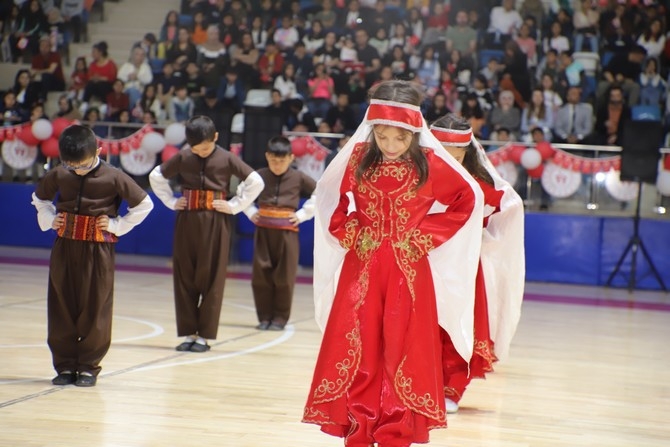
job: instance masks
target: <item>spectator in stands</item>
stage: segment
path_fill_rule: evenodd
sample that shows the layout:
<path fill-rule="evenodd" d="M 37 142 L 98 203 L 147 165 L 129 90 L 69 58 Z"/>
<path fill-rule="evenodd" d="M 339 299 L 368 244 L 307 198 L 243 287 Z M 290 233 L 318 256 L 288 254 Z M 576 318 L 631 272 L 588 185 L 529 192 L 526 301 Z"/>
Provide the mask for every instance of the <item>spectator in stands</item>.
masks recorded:
<path fill-rule="evenodd" d="M 561 66 L 561 71 L 559 74 L 559 81 L 558 85 L 561 93 L 566 93 L 569 86 L 577 86 L 583 88 L 585 80 L 585 71 L 581 62 L 574 59 L 570 51 L 566 51 L 560 54 Z"/>
<path fill-rule="evenodd" d="M 423 18 L 419 9 L 417 8 L 410 8 L 409 11 L 409 16 L 407 20 L 407 33 L 410 39 L 410 43 L 414 49 L 421 44 L 422 39 L 424 35 L 424 30 L 425 26 Z M 446 17 L 445 13 L 442 17 Z"/>
<path fill-rule="evenodd" d="M 156 84 L 148 84 L 145 88 L 141 98 L 133 108 L 132 113 L 133 118 L 137 121 L 141 121 L 145 112 L 148 111 L 152 111 L 157 118 L 163 121 L 165 113 L 160 99 L 159 98 Z"/>
<path fill-rule="evenodd" d="M 546 13 L 544 4 L 542 0 L 524 0 L 519 9 L 519 14 L 524 18 L 533 17 L 536 22 L 540 24 L 544 24 L 545 18 Z"/>
<path fill-rule="evenodd" d="M 9 11 L 7 15 L 2 17 L 0 26 L 1 32 L 0 39 L 3 43 L 0 52 L 2 62 L 16 62 L 18 54 L 17 49 L 18 34 L 20 25 L 20 10 L 18 5 L 13 3 L 9 6 Z"/>
<path fill-rule="evenodd" d="M 448 58 L 445 62 L 441 64 L 450 74 L 452 78 L 456 81 L 459 86 L 459 92 L 465 92 L 472 76 L 473 66 L 469 61 L 463 58 L 458 50 L 452 50 L 449 54 Z"/>
<path fill-rule="evenodd" d="M 431 123 L 441 117 L 452 111 L 446 105 L 447 101 L 445 93 L 441 91 L 437 91 L 430 101 L 426 108 L 425 112 L 423 113 L 425 118 L 428 123 Z"/>
<path fill-rule="evenodd" d="M 298 42 L 295 47 L 293 54 L 288 60 L 295 68 L 295 81 L 298 93 L 303 97 L 308 96 L 308 86 L 307 82 L 313 70 L 312 57 L 308 55 L 305 46 L 302 42 Z"/>
<path fill-rule="evenodd" d="M 226 47 L 221 43 L 218 25 L 213 24 L 208 26 L 207 31 L 207 41 L 198 47 L 198 55 L 196 63 L 201 67 L 202 74 L 206 87 L 216 88 L 219 84 L 219 80 L 227 63 L 227 56 Z"/>
<path fill-rule="evenodd" d="M 174 69 L 172 64 L 165 64 L 162 68 L 162 73 L 155 77 L 155 83 L 157 92 L 157 96 L 161 103 L 163 108 L 167 109 L 171 98 L 174 94 L 176 86 L 183 81 L 180 77 L 175 76 Z"/>
<path fill-rule="evenodd" d="M 340 15 L 341 20 L 339 24 L 339 27 L 346 30 L 354 30 L 362 24 L 363 18 L 360 7 L 360 2 L 356 0 L 348 1 L 346 13 Z"/>
<path fill-rule="evenodd" d="M 172 44 L 177 41 L 179 24 L 179 16 L 178 12 L 174 10 L 170 10 L 166 15 L 165 19 L 160 31 L 159 36 L 159 42 L 165 44 L 167 49 L 171 48 Z"/>
<path fill-rule="evenodd" d="M 355 33 L 355 39 L 357 55 L 360 62 L 364 64 L 365 68 L 364 70 L 366 79 L 366 85 L 371 85 L 373 81 L 374 81 L 381 66 L 381 62 L 379 54 L 376 49 L 369 44 L 369 33 L 364 29 L 357 29 Z"/>
<path fill-rule="evenodd" d="M 533 69 L 537 67 L 538 61 L 536 40 L 530 35 L 531 31 L 529 25 L 524 22 L 519 29 L 518 36 L 514 39 L 522 52 L 526 55 L 528 63 L 528 68 Z"/>
<path fill-rule="evenodd" d="M 485 148 L 486 152 L 494 151 L 504 146 L 508 143 L 512 141 L 512 140 L 509 130 L 503 127 L 497 130 L 491 138 L 491 139 L 497 143 Z"/>
<path fill-rule="evenodd" d="M 115 126 L 111 128 L 111 133 L 110 137 L 114 139 L 122 139 L 127 137 L 135 133 L 137 129 L 130 127 Z M 112 117 L 111 118 L 112 120 L 121 124 L 129 124 L 131 116 L 128 110 L 121 110 Z M 112 164 L 117 165 L 113 161 Z"/>
<path fill-rule="evenodd" d="M 14 40 L 15 44 L 12 49 L 14 52 L 16 62 L 18 56 L 22 56 L 27 54 L 33 55 L 38 52 L 39 39 L 41 35 L 48 32 L 48 28 L 47 19 L 38 0 L 28 0 L 23 5 L 20 10 L 18 17 L 18 28 L 14 36 Z"/>
<path fill-rule="evenodd" d="M 305 126 L 305 132 L 316 132 L 317 128 L 313 115 L 303 101 L 298 98 L 296 98 L 289 101 L 286 118 L 286 125 L 288 129 L 293 130 L 298 126 Z"/>
<path fill-rule="evenodd" d="M 72 33 L 74 43 L 78 43 L 81 41 L 81 37 L 84 27 L 83 29 L 84 0 L 62 0 L 60 8 L 60 12 L 64 25 L 64 30 L 68 32 Z"/>
<path fill-rule="evenodd" d="M 314 16 L 314 20 L 321 22 L 324 28 L 328 30 L 332 30 L 336 27 L 337 17 L 337 12 L 333 8 L 333 4 L 332 0 L 322 0 L 321 5 L 321 10 Z"/>
<path fill-rule="evenodd" d="M 107 43 L 103 41 L 93 44 L 92 53 L 92 60 L 88 70 L 88 81 L 85 88 L 83 100 L 86 104 L 94 97 L 103 102 L 107 95 L 112 89 L 112 82 L 117 78 L 117 68 L 115 62 L 109 58 Z"/>
<path fill-rule="evenodd" d="M 654 19 L 637 40 L 637 44 L 646 49 L 647 56 L 656 58 L 660 57 L 665 48 L 666 38 L 661 19 Z"/>
<path fill-rule="evenodd" d="M 559 143 L 580 144 L 584 144 L 586 138 L 592 134 L 593 130 L 593 110 L 591 105 L 580 101 L 581 95 L 581 90 L 578 86 L 573 86 L 568 89 L 567 96 L 567 103 L 557 111 L 554 127 L 554 140 Z"/>
<path fill-rule="evenodd" d="M 259 50 L 254 45 L 252 34 L 248 31 L 241 34 L 239 44 L 232 48 L 230 58 L 232 67 L 234 67 L 247 88 L 258 88 L 260 83 L 258 72 L 256 65 L 260 56 Z"/>
<path fill-rule="evenodd" d="M 489 46 L 497 48 L 503 48 L 506 42 L 514 36 L 521 25 L 523 21 L 518 12 L 514 8 L 514 0 L 502 0 L 501 6 L 494 7 L 491 11 L 487 38 L 487 42 Z"/>
<path fill-rule="evenodd" d="M 83 100 L 84 91 L 88 80 L 88 68 L 85 57 L 78 57 L 75 61 L 73 71 L 70 76 L 70 86 L 68 95 L 70 98 L 79 102 Z"/>
<path fill-rule="evenodd" d="M 264 50 L 266 43 L 268 39 L 268 31 L 263 26 L 263 22 L 260 16 L 254 16 L 251 22 L 251 28 L 250 32 L 252 36 L 252 40 L 256 49 L 260 50 Z"/>
<path fill-rule="evenodd" d="M 141 41 L 136 42 L 133 46 L 133 48 L 138 47 L 142 48 L 145 52 L 146 59 L 150 61 L 158 58 L 158 48 L 156 36 L 152 33 L 146 33 Z"/>
<path fill-rule="evenodd" d="M 25 69 L 21 69 L 16 72 L 14 83 L 12 90 L 15 94 L 16 103 L 28 114 L 35 104 L 40 101 L 39 93 L 39 86 L 32 81 L 29 70 Z"/>
<path fill-rule="evenodd" d="M 120 66 L 117 76 L 124 86 L 124 91 L 128 96 L 131 109 L 137 102 L 141 98 L 144 88 L 153 81 L 153 74 L 151 68 L 147 62 L 144 50 L 138 46 L 132 49 L 130 60 Z"/>
<path fill-rule="evenodd" d="M 239 29 L 246 28 L 247 24 L 247 19 L 248 13 L 246 5 L 240 0 L 231 0 L 229 7 L 229 11 L 233 19 L 235 27 Z"/>
<path fill-rule="evenodd" d="M 340 92 L 337 96 L 336 104 L 330 107 L 325 116 L 324 122 L 327 122 L 335 133 L 340 133 L 350 131 L 355 131 L 359 123 L 356 119 L 354 110 L 349 104 L 349 95 L 345 92 Z"/>
<path fill-rule="evenodd" d="M 274 32 L 273 39 L 274 42 L 280 51 L 285 52 L 290 51 L 293 47 L 300 39 L 298 31 L 292 24 L 291 17 L 288 15 L 284 15 L 281 20 L 281 26 Z"/>
<path fill-rule="evenodd" d="M 40 88 L 40 96 L 43 101 L 46 101 L 48 92 L 65 90 L 65 83 L 60 54 L 51 50 L 51 44 L 48 36 L 44 36 L 40 38 L 39 47 L 39 52 L 33 56 L 31 64 L 31 75 Z"/>
<path fill-rule="evenodd" d="M 359 62 L 356 48 L 352 38 L 349 34 L 343 35 L 340 40 L 340 68 L 345 71 L 351 70 L 353 66 L 357 65 Z"/>
<path fill-rule="evenodd" d="M 175 89 L 175 95 L 171 98 L 168 109 L 168 119 L 175 122 L 184 122 L 189 120 L 193 116 L 194 106 L 193 100 L 188 96 L 188 92 L 185 84 L 178 84 Z"/>
<path fill-rule="evenodd" d="M 71 98 L 69 98 L 67 94 L 62 94 L 58 100 L 58 108 L 57 112 L 53 115 L 52 119 L 61 118 L 65 118 L 70 121 L 81 120 L 82 117 L 77 107 L 75 107 Z"/>
<path fill-rule="evenodd" d="M 591 0 L 580 0 L 580 7 L 577 8 L 573 16 L 574 34 L 574 51 L 583 51 L 583 44 L 586 39 L 589 43 L 589 51 L 594 52 L 598 52 L 599 48 L 598 39 L 598 28 L 600 20 L 600 15 L 597 8 L 593 4 Z"/>
<path fill-rule="evenodd" d="M 607 11 L 601 15 L 601 32 L 605 41 L 604 46 L 607 51 L 625 51 L 632 47 L 635 43 L 632 36 L 634 27 L 632 21 L 626 12 L 626 5 L 618 3 L 614 3 L 614 8 Z"/>
<path fill-rule="evenodd" d="M 505 54 L 502 62 L 505 67 L 504 74 L 509 75 L 514 87 L 520 94 L 524 102 L 527 102 L 530 98 L 531 82 L 530 73 L 528 69 L 528 64 L 526 55 L 522 52 L 517 43 L 513 40 L 508 40 L 505 46 Z M 523 107 L 518 99 L 517 100 L 518 106 Z"/>
<path fill-rule="evenodd" d="M 474 135 L 478 138 L 483 138 L 487 136 L 483 134 L 484 127 L 486 123 L 486 113 L 482 108 L 479 99 L 480 99 L 475 93 L 469 93 L 466 97 L 461 106 L 460 114 L 462 118 L 466 119 L 469 123 L 472 129 Z"/>
<path fill-rule="evenodd" d="M 241 112 L 243 107 L 246 96 L 246 91 L 243 80 L 239 76 L 235 68 L 229 67 L 226 71 L 225 75 L 221 80 L 217 92 L 217 99 L 220 106 L 232 112 L 232 114 Z"/>
<path fill-rule="evenodd" d="M 323 119 L 332 105 L 332 99 L 335 87 L 333 79 L 327 72 L 324 64 L 317 64 L 314 68 L 314 75 L 308 81 L 309 93 L 308 104 L 310 112 L 315 116 Z"/>
<path fill-rule="evenodd" d="M 515 98 L 513 92 L 508 90 L 504 90 L 500 92 L 498 99 L 498 104 L 494 107 L 489 116 L 489 126 L 493 131 L 497 131 L 501 127 L 507 128 L 512 133 L 516 139 L 520 129 L 521 121 L 521 115 L 518 109 L 514 107 Z"/>
<path fill-rule="evenodd" d="M 603 79 L 599 82 L 596 95 L 598 102 L 602 105 L 605 92 L 615 83 L 620 85 L 626 96 L 628 105 L 637 105 L 639 98 L 640 86 L 637 82 L 642 71 L 642 64 L 646 56 L 646 51 L 643 47 L 635 46 L 628 52 L 618 53 L 614 55 L 603 71 Z"/>
<path fill-rule="evenodd" d="M 201 115 L 209 117 L 214 123 L 217 129 L 221 129 L 230 128 L 231 120 L 229 111 L 224 111 L 224 107 L 219 102 L 217 98 L 217 91 L 213 89 L 208 89 L 203 96 L 196 101 L 194 112 L 194 116 L 198 116 Z M 218 132 L 219 137 L 216 143 L 225 148 L 226 140 L 225 142 L 226 136 L 223 131 Z"/>
<path fill-rule="evenodd" d="M 158 123 L 157 118 L 153 111 L 149 110 L 144 112 L 142 118 L 141 122 L 144 124 L 154 125 Z"/>
<path fill-rule="evenodd" d="M 108 126 L 97 124 L 100 120 L 100 113 L 99 109 L 95 107 L 90 107 L 92 108 L 88 108 L 84 116 L 85 125 L 91 129 L 97 137 L 102 138 L 107 138 L 109 134 L 109 130 Z"/>
<path fill-rule="evenodd" d="M 220 24 L 219 25 L 219 33 L 221 41 L 227 49 L 239 41 L 239 37 L 240 31 L 236 25 L 232 14 L 228 13 L 224 14 Z"/>
<path fill-rule="evenodd" d="M 554 117 L 552 107 L 544 102 L 544 94 L 542 88 L 535 88 L 532 92 L 531 99 L 522 113 L 521 122 L 521 136 L 523 141 L 532 141 L 531 134 L 534 129 L 539 128 L 544 132 L 546 141 L 551 141 L 553 136 L 552 131 L 554 124 Z"/>
<path fill-rule="evenodd" d="M 340 61 L 339 59 L 340 55 L 340 51 L 336 46 L 337 38 L 335 32 L 328 32 L 325 36 L 323 46 L 315 51 L 313 59 L 313 65 L 320 63 L 324 64 L 329 72 L 338 68 Z"/>
<path fill-rule="evenodd" d="M 625 124 L 631 117 L 631 111 L 625 101 L 623 88 L 614 83 L 608 90 L 607 101 L 597 112 L 595 130 L 595 139 L 597 144 L 610 145 L 620 145 L 622 133 Z"/>
<path fill-rule="evenodd" d="M 435 52 L 433 47 L 428 46 L 423 48 L 419 56 L 412 56 L 410 59 L 410 68 L 414 71 L 415 77 L 427 90 L 429 95 L 434 94 L 440 83 L 441 75 L 441 71 L 439 62 L 435 57 Z"/>
<path fill-rule="evenodd" d="M 486 78 L 488 87 L 493 93 L 498 91 L 499 78 L 504 67 L 500 63 L 500 61 L 496 58 L 490 58 L 487 63 L 487 65 L 480 70 L 480 74 L 481 74 Z"/>
<path fill-rule="evenodd" d="M 433 8 L 427 19 L 426 26 L 426 31 L 428 34 L 429 30 L 436 30 L 439 34 L 444 35 L 444 32 L 448 29 L 449 25 L 449 11 L 445 7 L 445 3 L 437 1 L 433 4 L 432 8 Z M 418 34 L 417 36 L 421 37 L 424 34 Z M 467 16 L 466 19 L 467 22 Z"/>
<path fill-rule="evenodd" d="M 0 108 L 0 113 L 2 114 L 3 126 L 7 127 L 12 126 L 28 121 L 29 117 L 28 111 L 21 107 L 19 103 L 16 100 L 16 95 L 12 89 L 3 94 L 3 102 Z"/>
<path fill-rule="evenodd" d="M 285 101 L 299 96 L 297 90 L 297 86 L 295 82 L 295 68 L 291 62 L 284 64 L 283 72 L 275 78 L 273 88 L 281 92 L 282 100 Z"/>
<path fill-rule="evenodd" d="M 550 105 L 555 113 L 563 104 L 563 100 L 560 94 L 554 90 L 554 85 L 555 85 L 553 77 L 548 74 L 544 74 L 540 82 L 540 86 L 542 87 L 544 95 L 544 100 L 545 104 Z"/>
<path fill-rule="evenodd" d="M 204 81 L 200 73 L 199 67 L 194 62 L 190 62 L 186 67 L 186 74 L 184 77 L 184 83 L 186 84 L 188 95 L 196 101 L 199 98 L 205 93 L 206 89 Z"/>
<path fill-rule="evenodd" d="M 547 74 L 552 79 L 554 83 L 558 82 L 561 69 L 560 61 L 558 56 L 558 52 L 554 49 L 550 49 L 550 50 L 546 52 L 544 57 L 538 66 L 536 70 L 536 79 L 541 82 L 542 78 Z"/>
<path fill-rule="evenodd" d="M 389 47 L 393 48 L 395 46 L 401 46 L 406 54 L 413 54 L 414 48 L 412 41 L 411 36 L 407 34 L 407 30 L 404 23 L 400 22 L 395 24 L 392 28 L 392 34 L 389 40 Z"/>
<path fill-rule="evenodd" d="M 124 82 L 120 79 L 116 79 L 113 83 L 111 92 L 107 95 L 105 103 L 106 107 L 106 113 L 105 111 L 106 118 L 110 118 L 118 113 L 122 110 L 130 110 L 130 102 L 128 94 L 124 93 Z"/>
<path fill-rule="evenodd" d="M 563 33 L 561 25 L 558 21 L 554 21 L 551 25 L 550 30 L 550 35 L 545 38 L 543 44 L 543 48 L 545 53 L 552 49 L 559 53 L 565 52 L 570 50 L 570 41 Z"/>
<path fill-rule="evenodd" d="M 191 41 L 195 46 L 200 45 L 204 43 L 207 39 L 207 24 L 204 13 L 202 11 L 198 11 L 194 13 L 193 18 L 194 24 L 193 22 L 191 37 Z"/>
<path fill-rule="evenodd" d="M 487 84 L 487 80 L 483 74 L 478 74 L 473 81 L 472 87 L 468 93 L 475 95 L 483 112 L 488 113 L 493 107 L 495 101 L 492 93 Z"/>
<path fill-rule="evenodd" d="M 183 71 L 190 62 L 196 62 L 198 55 L 196 46 L 192 43 L 189 30 L 186 27 L 180 26 L 177 33 L 177 38 L 166 54 L 166 63 L 170 63 L 174 65 L 176 70 Z"/>
<path fill-rule="evenodd" d="M 646 60 L 644 71 L 640 75 L 639 82 L 641 87 L 639 104 L 643 105 L 660 106 L 666 93 L 666 83 L 661 77 L 658 72 L 658 62 L 656 58 L 651 57 Z"/>
<path fill-rule="evenodd" d="M 477 31 L 468 25 L 468 16 L 466 10 L 460 10 L 456 16 L 456 25 L 448 28 L 445 35 L 446 39 L 446 49 L 448 53 L 454 50 L 460 51 L 464 58 L 469 57 L 475 61 L 477 49 Z"/>
<path fill-rule="evenodd" d="M 209 0 L 208 5 L 203 6 L 203 9 L 207 15 L 207 19 L 208 23 L 213 24 L 217 24 L 222 22 L 223 17 L 228 9 L 226 3 L 228 2 L 225 0 Z"/>
<path fill-rule="evenodd" d="M 272 85 L 275 77 L 282 73 L 284 63 L 284 59 L 277 46 L 274 42 L 270 41 L 266 45 L 265 53 L 259 58 L 258 67 L 260 74 L 261 85 L 268 86 Z"/>
<path fill-rule="evenodd" d="M 377 31 L 375 35 L 369 40 L 369 44 L 377 50 L 379 55 L 383 58 L 389 56 L 390 40 L 388 37 L 386 28 L 380 27 Z M 405 54 L 402 46 L 399 47 L 402 53 Z"/>
<path fill-rule="evenodd" d="M 311 26 L 311 28 L 305 35 L 302 39 L 303 44 L 304 44 L 308 54 L 313 54 L 318 49 L 323 46 L 325 35 L 324 29 L 322 23 L 318 20 L 313 20 Z"/>
<path fill-rule="evenodd" d="M 275 89 L 271 89 L 271 104 L 266 107 L 266 111 L 270 113 L 277 114 L 283 117 L 282 122 L 284 126 L 286 123 L 286 118 L 288 107 L 288 102 L 284 102 L 281 95 L 281 92 Z"/>

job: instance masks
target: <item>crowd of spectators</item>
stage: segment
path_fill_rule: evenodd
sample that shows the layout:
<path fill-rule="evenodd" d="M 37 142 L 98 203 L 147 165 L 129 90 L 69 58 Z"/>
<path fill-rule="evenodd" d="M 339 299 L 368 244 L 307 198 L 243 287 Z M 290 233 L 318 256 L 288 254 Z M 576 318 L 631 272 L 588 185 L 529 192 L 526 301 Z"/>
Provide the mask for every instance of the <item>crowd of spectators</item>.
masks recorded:
<path fill-rule="evenodd" d="M 285 129 L 343 133 L 353 132 L 365 109 L 367 91 L 379 81 L 394 78 L 407 79 L 423 86 L 428 96 L 423 109 L 429 121 L 451 110 L 469 119 L 477 136 L 484 139 L 606 144 L 619 144 L 623 123 L 643 107 L 669 124 L 670 106 L 666 93 L 670 44 L 666 44 L 667 11 L 662 3 L 651 0 L 350 0 L 291 1 L 281 0 L 182 0 L 181 11 L 167 11 L 162 28 L 148 31 L 129 51 L 129 59 L 123 62 L 110 59 L 106 42 L 93 43 L 90 59 L 78 58 L 66 79 L 50 27 L 57 14 L 65 27 L 77 27 L 72 15 L 63 10 L 80 0 L 26 0 L 21 8 L 13 1 L 3 1 L 3 48 L 8 45 L 12 60 L 21 55 L 19 42 L 27 38 L 24 50 L 32 49 L 31 70 L 17 73 L 15 86 L 4 94 L 2 108 L 5 125 L 29 119 L 31 107 L 44 101 L 48 91 L 63 91 L 57 114 L 105 120 L 150 123 L 182 122 L 195 114 L 208 114 L 227 135 L 234 115 L 244 110 L 247 91 L 266 89 L 273 100 L 268 109 L 282 115 Z M 99 125 L 95 131 L 107 138 L 107 128 Z"/>

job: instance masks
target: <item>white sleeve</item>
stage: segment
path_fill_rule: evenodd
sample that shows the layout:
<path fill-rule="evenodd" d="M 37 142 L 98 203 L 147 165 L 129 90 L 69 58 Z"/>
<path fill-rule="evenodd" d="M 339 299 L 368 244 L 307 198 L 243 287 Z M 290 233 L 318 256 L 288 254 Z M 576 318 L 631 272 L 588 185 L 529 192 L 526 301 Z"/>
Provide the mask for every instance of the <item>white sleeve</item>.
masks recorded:
<path fill-rule="evenodd" d="M 250 206 L 244 209 L 243 212 L 250 220 L 255 214 L 257 214 L 259 210 L 258 209 L 255 205 L 250 205 Z"/>
<path fill-rule="evenodd" d="M 47 231 L 52 229 L 52 225 L 55 218 L 57 214 L 55 205 L 51 201 L 38 199 L 34 192 L 32 195 L 32 205 L 36 206 L 37 212 L 37 218 L 39 226 L 42 231 Z"/>
<path fill-rule="evenodd" d="M 110 218 L 107 231 L 117 236 L 121 236 L 129 232 L 133 228 L 144 220 L 153 208 L 153 203 L 148 194 L 139 204 L 134 207 L 128 209 L 128 213 L 126 215 L 114 218 Z"/>
<path fill-rule="evenodd" d="M 145 86 L 151 83 L 153 79 L 153 74 L 149 65 L 145 62 L 146 63 L 142 63 L 138 70 L 138 79 L 141 84 Z"/>
<path fill-rule="evenodd" d="M 160 166 L 156 166 L 151 172 L 149 176 L 150 185 L 153 191 L 156 195 L 164 204 L 167 208 L 174 210 L 178 199 L 175 196 L 169 184 L 169 180 L 164 177 L 161 172 Z"/>
<path fill-rule="evenodd" d="M 128 82 L 129 78 L 129 74 L 134 71 L 133 68 L 132 64 L 126 62 L 120 67 L 117 74 L 117 78 L 124 82 L 124 83 Z"/>
<path fill-rule="evenodd" d="M 315 210 L 315 204 L 316 196 L 313 194 L 303 205 L 296 213 L 296 215 L 300 223 L 301 223 L 313 218 Z"/>
<path fill-rule="evenodd" d="M 240 183 L 237 189 L 236 196 L 230 199 L 228 202 L 231 208 L 233 214 L 237 214 L 251 205 L 262 191 L 264 187 L 264 182 L 260 175 L 256 172 L 252 172 L 244 181 Z"/>

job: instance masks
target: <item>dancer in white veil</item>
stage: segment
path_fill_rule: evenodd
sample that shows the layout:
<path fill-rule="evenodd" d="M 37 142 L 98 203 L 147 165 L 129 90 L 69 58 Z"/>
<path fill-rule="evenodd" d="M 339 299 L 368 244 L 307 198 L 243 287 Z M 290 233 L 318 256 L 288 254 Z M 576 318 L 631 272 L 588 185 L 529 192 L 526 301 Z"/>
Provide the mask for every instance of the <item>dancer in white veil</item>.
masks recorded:
<path fill-rule="evenodd" d="M 502 179 L 488 159 L 482 147 L 476 140 L 468 122 L 452 114 L 437 119 L 430 127 L 431 131 L 451 155 L 459 161 L 478 182 L 484 194 L 485 209 L 483 239 L 481 253 L 481 266 L 478 271 L 475 295 L 474 318 L 474 352 L 469 362 L 463 359 L 458 353 L 448 334 L 443 331 L 443 363 L 442 368 L 445 384 L 446 408 L 449 413 L 458 411 L 458 404 L 467 386 L 473 378 L 484 378 L 485 374 L 493 371 L 493 363 L 507 356 L 509 346 L 519 320 L 524 287 L 525 271 L 524 244 L 524 210 L 522 200 L 509 183 Z"/>
<path fill-rule="evenodd" d="M 449 155 L 428 129 L 419 109 L 422 96 L 415 86 L 402 80 L 379 83 L 375 89 L 364 121 L 349 142 L 331 163 L 316 187 L 314 294 L 317 320 L 324 334 L 303 421 L 320 425 L 324 432 L 344 438 L 347 447 L 367 447 L 375 443 L 382 447 L 406 447 L 413 443 L 428 443 L 428 430 L 446 425 L 442 376 L 439 372 L 441 349 L 438 322 L 449 334 L 461 357 L 469 359 L 473 348 L 473 317 L 475 278 L 479 261 L 483 199 L 481 190 L 464 168 Z"/>

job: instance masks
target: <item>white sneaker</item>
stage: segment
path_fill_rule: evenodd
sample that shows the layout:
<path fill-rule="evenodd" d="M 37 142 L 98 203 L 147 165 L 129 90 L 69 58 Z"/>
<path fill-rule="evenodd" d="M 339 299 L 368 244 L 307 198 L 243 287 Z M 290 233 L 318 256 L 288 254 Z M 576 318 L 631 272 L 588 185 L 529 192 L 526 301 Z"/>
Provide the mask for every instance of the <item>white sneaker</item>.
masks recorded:
<path fill-rule="evenodd" d="M 458 403 L 455 402 L 447 398 L 446 397 L 445 402 L 446 410 L 447 414 L 454 414 L 458 412 L 459 407 Z"/>

